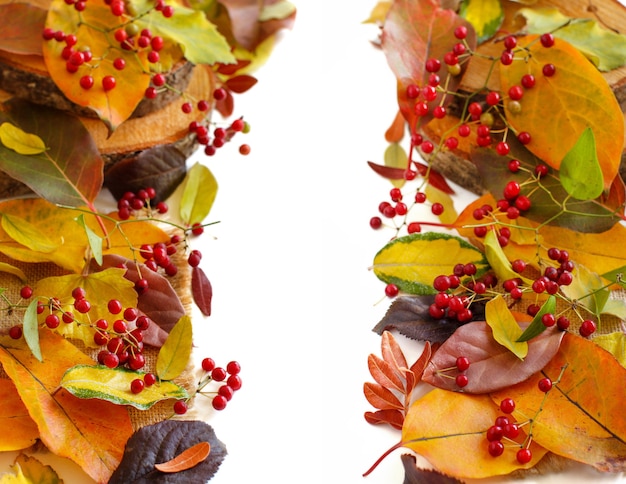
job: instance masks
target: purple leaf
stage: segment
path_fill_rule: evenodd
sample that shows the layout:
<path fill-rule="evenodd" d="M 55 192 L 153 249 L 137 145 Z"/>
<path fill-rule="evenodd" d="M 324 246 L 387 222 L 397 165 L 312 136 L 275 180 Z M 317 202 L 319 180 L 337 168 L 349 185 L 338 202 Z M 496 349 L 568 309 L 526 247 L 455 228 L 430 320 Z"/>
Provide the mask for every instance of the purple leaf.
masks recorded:
<path fill-rule="evenodd" d="M 212 291 L 212 287 L 210 282 L 203 270 L 199 267 L 192 267 L 192 293 L 194 301 L 198 307 L 205 316 L 210 316 L 211 312 Z"/>

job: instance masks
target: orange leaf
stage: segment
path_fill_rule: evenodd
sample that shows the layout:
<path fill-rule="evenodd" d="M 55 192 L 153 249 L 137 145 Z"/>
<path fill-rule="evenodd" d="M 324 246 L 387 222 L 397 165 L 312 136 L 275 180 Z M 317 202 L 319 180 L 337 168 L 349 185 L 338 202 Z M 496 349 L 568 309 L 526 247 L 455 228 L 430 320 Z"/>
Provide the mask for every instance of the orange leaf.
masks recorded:
<path fill-rule="evenodd" d="M 392 366 L 386 361 L 372 354 L 368 358 L 368 362 L 369 370 L 375 380 L 384 387 L 390 387 L 402 392 L 404 392 L 404 384 Z"/>
<path fill-rule="evenodd" d="M 398 111 L 392 123 L 386 131 L 385 134 L 385 140 L 390 143 L 399 143 L 404 137 L 406 121 L 401 111 Z"/>
<path fill-rule="evenodd" d="M 512 112 L 505 103 L 506 118 L 515 132 L 528 131 L 533 141 L 526 146 L 532 153 L 557 170 L 566 154 L 573 146 L 586 127 L 590 127 L 595 137 L 598 158 L 604 178 L 604 188 L 610 187 L 618 172 L 624 143 L 624 117 L 613 91 L 597 68 L 577 49 L 562 39 L 558 39 L 552 48 L 544 48 L 535 36 L 528 36 L 528 62 L 518 61 L 500 70 L 502 92 L 507 92 L 514 85 L 519 85 L 522 75 L 533 74 L 537 82 L 532 89 L 526 89 L 520 102 L 522 106 L 521 112 Z M 549 63 L 556 67 L 556 73 L 549 77 L 542 74 L 542 67 Z"/>
<path fill-rule="evenodd" d="M 173 473 L 183 471 L 191 468 L 195 466 L 206 459 L 210 453 L 210 446 L 209 442 L 199 442 L 199 443 L 187 449 L 169 461 L 155 464 L 155 468 L 160 471 L 166 473 Z"/>
<path fill-rule="evenodd" d="M 40 334 L 40 345 L 44 361 L 40 362 L 32 354 L 23 339 L 15 340 L 7 336 L 0 337 L 0 361 L 5 371 L 15 384 L 19 395 L 39 429 L 41 439 L 48 449 L 57 455 L 73 460 L 96 482 L 107 482 L 113 471 L 119 465 L 126 442 L 133 432 L 132 426 L 127 409 L 102 400 L 92 399 L 80 399 L 57 387 L 63 374 L 69 368 L 77 364 L 94 364 L 94 361 L 62 337 L 44 329 Z"/>
<path fill-rule="evenodd" d="M 388 424 L 397 430 L 401 430 L 404 419 L 404 416 L 402 412 L 398 410 L 379 410 L 375 412 L 365 412 L 364 416 L 366 421 L 371 424 Z"/>
<path fill-rule="evenodd" d="M 500 414 L 498 406 L 486 395 L 472 395 L 438 389 L 434 389 L 413 403 L 405 419 L 402 432 L 402 445 L 411 449 L 424 457 L 442 473 L 461 478 L 481 478 L 508 474 L 517 469 L 533 467 L 548 451 L 533 442 L 530 447 L 533 457 L 529 463 L 524 465 L 519 464 L 516 459 L 516 451 L 519 447 L 506 448 L 504 454 L 495 459 L 489 454 L 486 432 Z M 521 443 L 526 436 L 521 432 L 515 442 Z"/>
<path fill-rule="evenodd" d="M 519 420 L 533 417 L 532 433 L 535 441 L 556 454 L 591 465 L 604 472 L 624 472 L 626 468 L 626 420 L 623 413 L 624 393 L 626 386 L 626 369 L 620 365 L 614 356 L 591 341 L 572 334 L 566 333 L 561 344 L 560 350 L 543 371 L 525 382 L 492 395 L 493 400 L 498 402 L 506 396 L 515 399 L 516 405 L 514 416 Z M 546 376 L 552 380 L 554 386 L 547 396 L 537 388 L 538 381 Z M 561 380 L 557 381 L 562 372 Z"/>
<path fill-rule="evenodd" d="M 392 392 L 381 385 L 374 383 L 368 382 L 364 384 L 364 394 L 369 403 L 376 408 L 383 410 L 388 409 L 393 409 L 404 410 L 404 406 L 396 396 Z"/>
<path fill-rule="evenodd" d="M 27 409 L 18 394 L 15 386 L 11 380 L 3 377 L 0 381 L 0 400 L 2 404 L 0 407 L 0 426 L 3 430 L 0 435 L 0 451 L 8 451 L 19 450 L 27 448 L 34 444 L 39 436 L 39 432 L 35 423 L 29 416 Z"/>
<path fill-rule="evenodd" d="M 399 372 L 404 368 L 408 368 L 408 364 L 401 348 L 393 336 L 388 330 L 382 333 L 381 342 L 381 354 L 384 360 L 386 361 Z"/>

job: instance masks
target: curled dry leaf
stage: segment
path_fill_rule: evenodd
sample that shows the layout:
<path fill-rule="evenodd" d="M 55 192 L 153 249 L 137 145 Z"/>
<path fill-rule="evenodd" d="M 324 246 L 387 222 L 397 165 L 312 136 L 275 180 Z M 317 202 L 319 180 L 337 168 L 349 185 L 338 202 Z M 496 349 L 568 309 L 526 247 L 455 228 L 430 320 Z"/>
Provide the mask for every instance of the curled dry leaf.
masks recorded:
<path fill-rule="evenodd" d="M 183 471 L 191 468 L 195 466 L 206 459 L 210 453 L 210 444 L 207 442 L 200 442 L 179 454 L 174 458 L 166 462 L 155 464 L 155 468 L 160 471 L 166 473 L 171 473 Z"/>
<path fill-rule="evenodd" d="M 463 356 L 469 359 L 470 365 L 466 372 L 468 383 L 462 390 L 467 393 L 487 393 L 500 390 L 525 380 L 542 369 L 552 359 L 559 349 L 564 333 L 555 327 L 550 328 L 532 340 L 528 342 L 528 353 L 524 360 L 520 359 L 508 349 L 495 341 L 490 327 L 483 321 L 476 321 L 460 327 L 437 351 L 428 364 L 422 380 L 440 388 L 454 391 L 459 389 L 454 378 L 448 378 L 456 375 L 456 370 L 443 370 L 456 367 L 456 358 Z"/>

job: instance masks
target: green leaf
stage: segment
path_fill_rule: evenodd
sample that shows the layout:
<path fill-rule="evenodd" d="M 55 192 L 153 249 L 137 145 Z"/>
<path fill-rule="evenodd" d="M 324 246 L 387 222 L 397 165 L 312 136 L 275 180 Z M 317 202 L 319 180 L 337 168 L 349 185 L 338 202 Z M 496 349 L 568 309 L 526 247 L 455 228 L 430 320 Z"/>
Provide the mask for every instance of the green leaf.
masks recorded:
<path fill-rule="evenodd" d="M 156 369 L 156 373 L 159 378 L 163 380 L 172 380 L 181 374 L 185 369 L 188 363 L 191 353 L 193 340 L 191 319 L 187 316 L 183 316 L 171 330 L 157 357 Z"/>
<path fill-rule="evenodd" d="M 532 34 L 542 34 L 546 32 L 553 32 L 554 36 L 570 43 L 583 53 L 600 71 L 609 71 L 626 65 L 626 36 L 605 28 L 596 20 L 589 18 L 581 18 L 575 19 L 565 16 L 556 7 L 544 7 L 542 8 L 522 8 L 516 13 L 526 18 L 526 30 Z"/>
<path fill-rule="evenodd" d="M 46 253 L 52 252 L 58 249 L 59 245 L 52 241 L 35 226 L 22 218 L 4 213 L 3 212 L 0 224 L 6 233 L 15 241 L 34 251 Z"/>
<path fill-rule="evenodd" d="M 486 258 L 499 280 L 505 281 L 504 280 L 520 278 L 530 284 L 533 282 L 512 270 L 512 266 L 499 243 L 494 230 L 488 230 L 488 231 L 484 239 L 485 253 Z"/>
<path fill-rule="evenodd" d="M 487 323 L 491 328 L 494 339 L 500 344 L 508 349 L 522 361 L 528 353 L 528 342 L 518 340 L 523 332 L 515 318 L 508 307 L 506 302 L 502 296 L 499 295 L 487 302 L 485 309 L 485 318 Z"/>
<path fill-rule="evenodd" d="M 395 284 L 404 292 L 421 295 L 432 294 L 438 292 L 431 286 L 436 276 L 452 274 L 454 267 L 457 263 L 475 263 L 478 277 L 488 269 L 488 265 L 482 253 L 473 246 L 461 238 L 446 234 L 434 232 L 413 234 L 395 239 L 383 247 L 374 257 L 373 269 L 376 276 L 382 281 Z"/>
<path fill-rule="evenodd" d="M 384 163 L 386 167 L 393 168 L 399 168 L 404 170 L 407 168 L 408 160 L 408 156 L 404 148 L 400 143 L 395 142 L 389 144 L 384 153 Z M 405 182 L 404 178 L 400 179 L 395 179 L 390 181 L 394 186 L 399 188 L 403 186 Z"/>
<path fill-rule="evenodd" d="M 113 369 L 100 365 L 76 365 L 65 372 L 59 385 L 78 398 L 86 399 L 95 398 L 108 401 L 118 405 L 129 405 L 142 410 L 147 410 L 160 401 L 170 399 L 185 399 L 189 397 L 187 391 L 182 387 L 170 381 L 161 381 L 146 387 L 140 393 L 134 394 L 131 390 L 131 382 L 135 379 L 139 378 L 143 379 L 144 373 L 125 369 L 120 367 Z"/>
<path fill-rule="evenodd" d="M 609 352 L 619 361 L 622 366 L 626 367 L 626 334 L 619 332 L 614 333 L 598 335 L 593 338 L 593 342 L 595 343 Z"/>
<path fill-rule="evenodd" d="M 524 342 L 529 340 L 542 333 L 546 328 L 542 321 L 542 316 L 545 314 L 550 313 L 554 314 L 556 310 L 556 299 L 554 295 L 550 295 L 541 307 L 537 314 L 533 318 L 531 323 L 517 340 L 519 342 Z"/>
<path fill-rule="evenodd" d="M 180 215 L 183 222 L 189 225 L 202 222 L 208 214 L 214 202 L 217 193 L 218 187 L 217 181 L 210 170 L 205 166 L 199 163 L 195 163 L 189 170 L 184 181 L 183 191 L 180 204 Z"/>
<path fill-rule="evenodd" d="M 15 151 L 16 153 L 24 155 L 31 155 L 43 153 L 47 150 L 44 142 L 39 136 L 31 133 L 27 133 L 18 127 L 8 122 L 0 123 L 0 142 L 6 147 Z"/>
<path fill-rule="evenodd" d="M 83 213 L 76 218 L 77 223 L 84 229 L 94 258 L 98 265 L 102 265 L 103 259 L 103 253 L 102 249 L 103 243 L 103 239 L 94 232 L 85 222 Z"/>
<path fill-rule="evenodd" d="M 222 63 L 226 64 L 235 63 L 237 59 L 232 55 L 230 45 L 214 24 L 209 21 L 204 13 L 196 10 L 185 7 L 179 3 L 175 5 L 173 17 L 165 18 L 160 12 L 153 8 L 153 4 L 146 0 L 133 0 L 132 3 L 138 11 L 148 11 L 147 15 L 137 20 L 136 23 L 150 29 L 154 34 L 162 36 L 178 44 L 187 60 L 195 64 L 209 64 Z"/>
<path fill-rule="evenodd" d="M 600 196 L 603 191 L 603 176 L 597 156 L 595 139 L 591 128 L 587 127 L 561 162 L 559 173 L 561 183 L 569 195 L 579 200 L 592 200 Z"/>
<path fill-rule="evenodd" d="M 29 348 L 35 357 L 41 362 L 43 361 L 39 340 L 39 327 L 37 315 L 38 299 L 34 298 L 29 304 L 24 314 L 23 327 L 23 336 Z"/>
<path fill-rule="evenodd" d="M 478 43 L 482 43 L 495 35 L 500 27 L 504 19 L 504 12 L 500 0 L 470 0 L 461 2 L 460 15 L 473 25 L 477 35 L 477 39 Z"/>
<path fill-rule="evenodd" d="M 78 118 L 58 110 L 35 105 L 18 99 L 11 99 L 0 106 L 0 122 L 10 122 L 26 132 L 34 133 L 45 141 L 47 148 L 45 152 L 33 155 L 22 155 L 0 144 L 0 169 L 13 178 L 25 184 L 41 197 L 55 204 L 75 207 L 92 204 L 102 187 L 104 164 L 93 138 Z"/>

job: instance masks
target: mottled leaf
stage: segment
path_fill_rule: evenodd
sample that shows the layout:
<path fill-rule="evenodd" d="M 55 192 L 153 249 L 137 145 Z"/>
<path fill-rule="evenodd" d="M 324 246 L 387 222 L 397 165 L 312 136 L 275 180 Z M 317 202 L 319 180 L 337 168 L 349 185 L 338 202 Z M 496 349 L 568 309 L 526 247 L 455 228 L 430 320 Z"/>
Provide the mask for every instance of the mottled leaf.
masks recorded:
<path fill-rule="evenodd" d="M 454 266 L 458 263 L 474 263 L 477 268 L 477 277 L 487 269 L 488 265 L 482 253 L 464 240 L 447 234 L 433 232 L 423 233 L 417 233 L 395 239 L 382 248 L 374 257 L 373 268 L 375 275 L 384 282 L 396 284 L 402 291 L 420 295 L 437 293 L 432 284 L 435 278 L 442 274 L 452 274 Z"/>
<path fill-rule="evenodd" d="M 210 444 L 207 442 L 200 442 L 179 454 L 174 458 L 166 462 L 155 464 L 155 468 L 160 471 L 166 473 L 173 473 L 183 471 L 191 468 L 198 464 L 207 458 L 210 453 Z"/>
<path fill-rule="evenodd" d="M 68 369 L 64 374 L 59 385 L 77 397 L 83 399 L 96 399 L 105 400 L 118 405 L 129 405 L 142 410 L 147 410 L 160 401 L 170 399 L 185 399 L 189 396 L 184 388 L 170 381 L 161 381 L 149 386 L 145 386 L 141 392 L 136 394 L 131 391 L 131 383 L 134 379 L 143 378 L 144 372 L 132 371 L 119 367 L 113 369 L 100 365 L 77 365 Z"/>
<path fill-rule="evenodd" d="M 522 334 L 522 330 L 508 307 L 506 302 L 502 296 L 498 295 L 486 303 L 485 310 L 485 318 L 492 331 L 493 337 L 497 342 L 509 350 L 522 361 L 528 353 L 528 344 L 524 341 L 518 340 Z"/>
<path fill-rule="evenodd" d="M 46 146 L 43 140 L 39 136 L 24 131 L 18 127 L 8 122 L 0 123 L 0 142 L 7 148 L 14 151 L 19 154 L 24 155 L 34 155 L 43 153 L 46 149 Z"/>
<path fill-rule="evenodd" d="M 468 383 L 462 390 L 467 393 L 486 393 L 505 388 L 525 380 L 543 368 L 557 352 L 564 333 L 555 327 L 548 329 L 528 343 L 528 353 L 524 360 L 520 360 L 517 356 L 494 340 L 491 329 L 485 322 L 475 321 L 464 325 L 457 329 L 453 335 L 438 348 L 426 368 L 422 380 L 440 388 L 455 391 L 461 390 L 451 376 L 456 376 L 455 372 L 443 371 L 448 368 L 456 368 L 456 358 L 463 355 L 469 359 L 471 365 L 466 372 Z M 508 371 L 501 371 L 504 367 Z"/>
<path fill-rule="evenodd" d="M 211 316 L 211 306 L 213 294 L 212 286 L 208 278 L 202 269 L 198 266 L 192 268 L 192 276 L 191 283 L 192 295 L 195 303 L 205 316 Z"/>
<path fill-rule="evenodd" d="M 3 430 L 0 434 L 0 451 L 4 452 L 25 449 L 34 445 L 39 437 L 39 432 L 37 426 L 30 416 L 26 407 L 22 401 L 12 380 L 5 378 L 0 378 L 0 401 L 2 401 L 0 408 L 0 425 Z"/>
<path fill-rule="evenodd" d="M 492 426 L 497 416 L 501 415 L 497 404 L 487 395 L 473 395 L 439 389 L 434 389 L 414 402 L 405 420 L 402 432 L 402 445 L 411 449 L 425 458 L 440 472 L 462 478 L 475 479 L 509 474 L 516 469 L 533 467 L 547 452 L 534 441 L 531 443 L 532 459 L 528 464 L 519 464 L 515 457 L 515 447 L 510 448 L 507 455 L 494 460 L 485 444 L 487 429 Z M 526 436 L 522 427 L 516 442 L 521 443 Z"/>
<path fill-rule="evenodd" d="M 191 225 L 198 223 L 202 223 L 210 211 L 216 196 L 218 188 L 217 180 L 208 168 L 200 163 L 195 163 L 189 170 L 185 178 L 180 205 L 180 216 L 184 223 Z"/>
<path fill-rule="evenodd" d="M 626 36 L 603 26 L 600 21 L 592 18 L 571 18 L 566 16 L 556 7 L 521 8 L 516 14 L 524 17 L 526 21 L 525 30 L 532 34 L 542 34 L 546 32 L 552 32 L 555 37 L 567 41 L 578 49 L 593 62 L 600 71 L 609 71 L 622 66 L 626 63 Z"/>
<path fill-rule="evenodd" d="M 478 43 L 482 43 L 491 38 L 497 33 L 504 19 L 504 12 L 500 0 L 469 0 L 461 2 L 459 15 L 472 24 L 476 32 Z"/>
<path fill-rule="evenodd" d="M 590 465 L 602 472 L 624 472 L 626 468 L 626 421 L 623 417 L 623 398 L 626 385 L 626 368 L 620 365 L 614 356 L 591 341 L 574 334 L 565 333 L 559 351 L 544 369 L 518 385 L 507 388 L 492 395 L 493 402 L 500 402 L 502 398 L 509 397 L 514 399 L 516 406 L 513 416 L 517 419 L 533 418 L 533 440 L 555 454 Z M 545 377 L 551 378 L 553 386 L 547 397 L 537 389 L 538 380 Z"/>
<path fill-rule="evenodd" d="M 172 380 L 177 377 L 184 371 L 188 364 L 192 349 L 193 341 L 192 325 L 191 320 L 188 316 L 183 316 L 170 331 L 167 339 L 161 348 L 158 355 L 156 365 L 156 372 L 158 377 L 162 380 Z"/>
<path fill-rule="evenodd" d="M 0 18 L 7 19 L 11 18 L 11 22 L 5 22 L 0 33 L 0 50 L 21 55 L 41 55 L 42 51 L 41 32 L 43 31 L 46 14 L 46 10 L 36 5 L 25 3 L 20 3 L 17 2 L 0 5 Z"/>
<path fill-rule="evenodd" d="M 579 200 L 591 200 L 600 196 L 603 191 L 603 177 L 601 169 L 597 159 L 595 139 L 592 130 L 588 127 L 586 127 L 572 148 L 567 153 L 561 162 L 559 174 L 561 182 L 568 194 Z"/>
<path fill-rule="evenodd" d="M 103 162 L 96 145 L 89 133 L 78 118 L 58 110 L 35 105 L 16 99 L 11 99 L 3 104 L 0 110 L 0 122 L 8 122 L 29 133 L 35 134 L 42 139 L 47 147 L 46 152 L 30 155 L 22 155 L 12 150 L 0 145 L 0 169 L 13 178 L 26 184 L 36 193 L 52 203 L 75 207 L 91 204 L 101 190 L 103 177 Z M 60 62 L 61 67 L 65 70 L 64 63 Z"/>
<path fill-rule="evenodd" d="M 215 474 L 227 453 L 224 444 L 217 438 L 213 429 L 209 425 L 201 421 L 168 420 L 152 425 L 148 425 L 138 430 L 129 440 L 124 451 L 124 458 L 110 479 L 108 484 L 127 484 L 131 482 L 155 481 L 171 484 L 187 484 L 191 482 L 206 482 Z M 210 454 L 207 458 L 192 468 L 172 474 L 164 474 L 155 468 L 155 464 L 170 461 L 190 447 L 202 442 L 208 442 L 210 446 Z"/>

